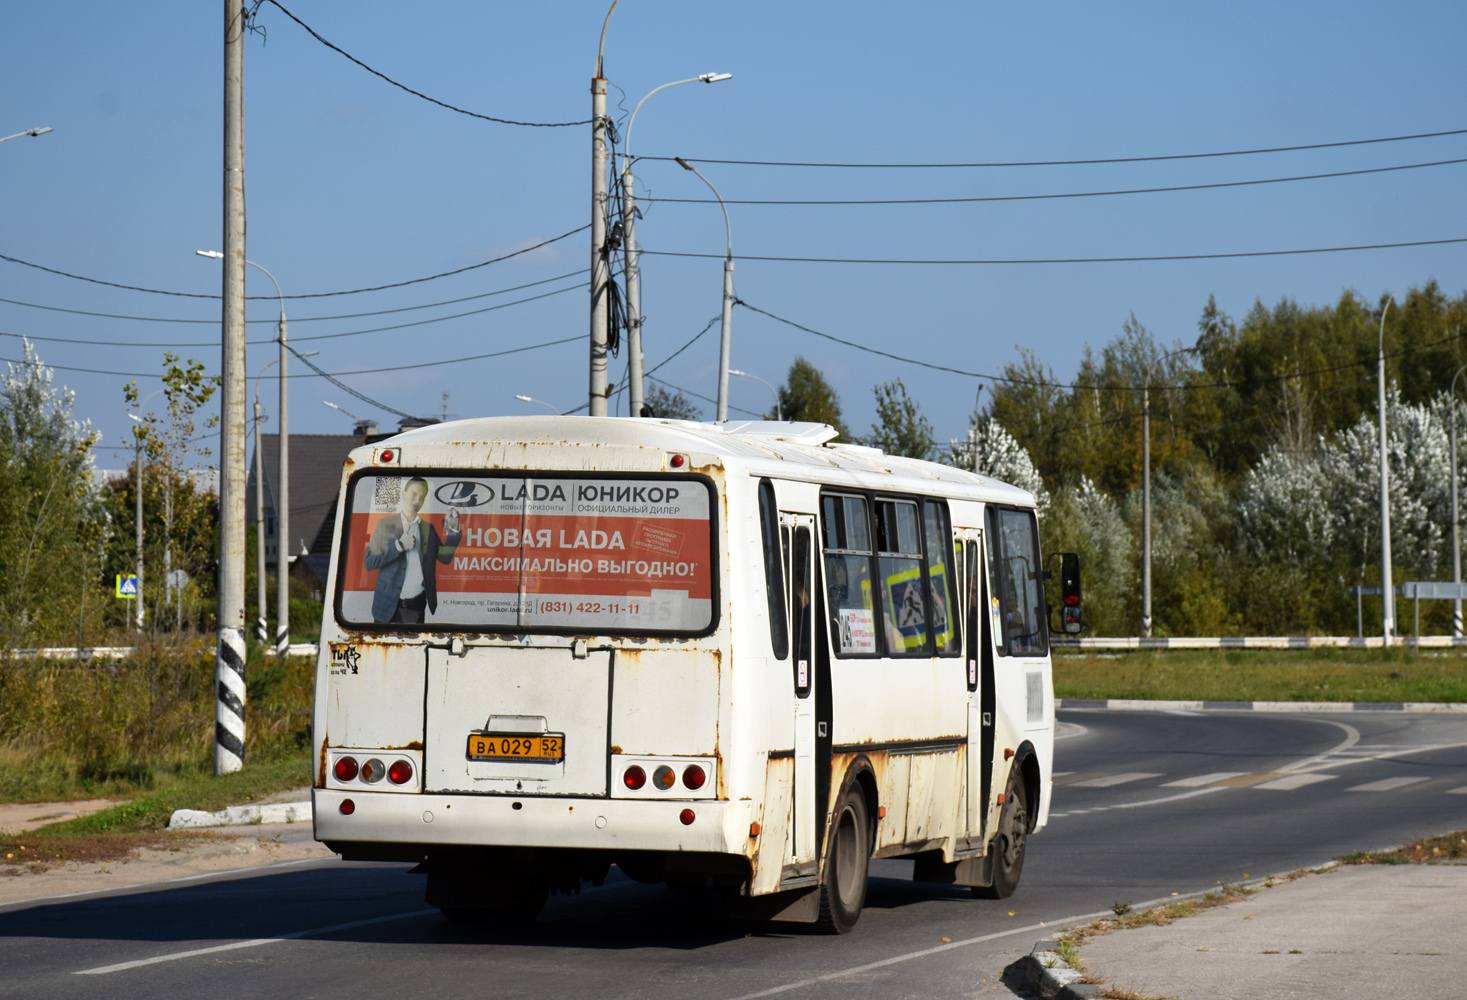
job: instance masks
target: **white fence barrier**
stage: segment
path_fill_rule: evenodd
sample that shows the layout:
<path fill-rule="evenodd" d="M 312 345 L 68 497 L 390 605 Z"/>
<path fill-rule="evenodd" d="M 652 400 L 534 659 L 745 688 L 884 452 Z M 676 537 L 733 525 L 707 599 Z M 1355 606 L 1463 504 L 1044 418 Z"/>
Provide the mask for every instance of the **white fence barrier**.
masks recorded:
<path fill-rule="evenodd" d="M 1079 637 L 1051 637 L 1051 646 L 1058 649 L 1102 650 L 1229 649 L 1262 649 L 1381 648 L 1383 640 L 1381 636 L 1355 637 L 1344 636 L 1238 637 L 1114 637 Z M 1439 636 L 1405 636 L 1395 638 L 1394 645 L 1419 648 L 1467 648 L 1467 637 Z"/>

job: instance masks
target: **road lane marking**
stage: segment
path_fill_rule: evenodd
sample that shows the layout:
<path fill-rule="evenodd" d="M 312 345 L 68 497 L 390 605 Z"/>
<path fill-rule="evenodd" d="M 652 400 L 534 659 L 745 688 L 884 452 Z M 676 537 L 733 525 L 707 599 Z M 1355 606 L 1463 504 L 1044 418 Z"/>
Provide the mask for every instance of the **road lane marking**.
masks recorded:
<path fill-rule="evenodd" d="M 1269 772 L 1262 772 L 1246 773 L 1234 778 L 1222 780 L 1216 783 L 1216 787 L 1231 788 L 1237 788 L 1250 787 L 1271 780 L 1285 776 L 1288 772 L 1280 771 L 1273 771 Z"/>
<path fill-rule="evenodd" d="M 220 945 L 184 951 L 84 970 L 78 970 L 73 974 L 84 975 L 101 975 L 199 956 L 266 945 L 370 925 L 430 915 L 439 913 L 436 908 L 364 919 L 264 938 L 251 939 Z"/>
<path fill-rule="evenodd" d="M 1293 790 L 1313 784 L 1334 779 L 1336 775 L 1316 773 L 1298 773 L 1292 774 L 1256 785 L 1253 787 L 1269 790 Z"/>
<path fill-rule="evenodd" d="M 1174 787 L 1193 788 L 1220 783 L 1226 780 L 1243 776 L 1246 772 L 1217 772 L 1180 779 L 1165 783 L 1160 787 Z"/>
<path fill-rule="evenodd" d="M 1052 775 L 1051 785 L 1066 785 L 1089 778 L 1103 775 L 1107 772 L 1100 772 L 1089 771 L 1085 772 L 1062 772 L 1063 777 L 1056 775 Z"/>
<path fill-rule="evenodd" d="M 1449 790 L 1446 794 L 1467 794 L 1467 786 L 1461 787 Z"/>
<path fill-rule="evenodd" d="M 1069 810 L 1064 812 L 1050 812 L 1049 820 L 1122 809 L 1140 808 L 1152 805 L 1168 803 L 1210 794 L 1224 790 L 1221 786 L 1213 786 L 1184 792 L 1160 798 L 1136 802 L 1126 802 L 1080 809 Z"/>
<path fill-rule="evenodd" d="M 1379 780 L 1351 787 L 1346 791 L 1367 792 L 1383 792 L 1397 789 L 1427 781 L 1427 777 L 1398 777 Z"/>
<path fill-rule="evenodd" d="M 1149 772 L 1127 772 L 1125 773 L 1113 774 L 1070 782 L 1070 787 L 1108 788 L 1140 780 L 1163 776 L 1159 773 Z"/>
<path fill-rule="evenodd" d="M 1346 732 L 1347 738 L 1339 744 L 1324 753 L 1308 758 L 1287 766 L 1283 770 L 1293 772 L 1306 770 L 1312 766 L 1324 763 L 1327 766 L 1332 766 L 1334 762 L 1327 760 L 1335 755 L 1348 751 L 1357 745 L 1361 738 L 1360 732 L 1352 726 L 1335 720 L 1317 719 L 1311 719 L 1307 721 L 1316 721 L 1335 726 Z"/>

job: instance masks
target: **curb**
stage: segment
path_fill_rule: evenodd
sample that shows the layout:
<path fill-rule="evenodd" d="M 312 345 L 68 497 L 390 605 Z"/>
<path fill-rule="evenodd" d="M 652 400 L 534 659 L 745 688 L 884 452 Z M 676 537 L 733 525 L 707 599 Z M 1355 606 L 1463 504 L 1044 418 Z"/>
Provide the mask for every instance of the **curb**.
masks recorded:
<path fill-rule="evenodd" d="M 1056 698 L 1055 709 L 1095 709 L 1137 711 L 1244 711 L 1279 713 L 1325 713 L 1380 712 L 1446 714 L 1467 714 L 1467 703 L 1418 703 L 1384 702 L 1351 703 L 1343 702 L 1261 702 L 1237 701 Z"/>
<path fill-rule="evenodd" d="M 310 823 L 313 817 L 312 802 L 300 802 L 263 805 L 232 806 L 217 812 L 183 809 L 175 810 L 166 827 L 171 830 L 243 825 L 284 823 Z"/>
<path fill-rule="evenodd" d="M 1026 985 L 1055 1000 L 1084 1000 L 1101 996 L 1111 988 L 1107 985 L 1081 982 L 1083 974 L 1071 967 L 1056 950 L 1059 943 L 1056 939 L 1045 939 L 1036 943 L 1031 953 L 1020 960 Z"/>

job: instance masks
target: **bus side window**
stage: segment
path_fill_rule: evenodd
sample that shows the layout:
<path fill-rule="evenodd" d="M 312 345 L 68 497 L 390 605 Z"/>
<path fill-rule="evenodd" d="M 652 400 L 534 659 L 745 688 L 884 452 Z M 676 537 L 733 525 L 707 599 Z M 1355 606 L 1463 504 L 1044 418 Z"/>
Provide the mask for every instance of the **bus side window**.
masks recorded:
<path fill-rule="evenodd" d="M 962 651 L 962 637 L 959 625 L 958 604 L 958 574 L 960 545 L 954 545 L 945 505 L 929 500 L 924 502 L 926 540 L 927 544 L 930 617 L 936 652 L 940 655 L 956 655 Z"/>
<path fill-rule="evenodd" d="M 995 647 L 1000 656 L 1019 656 L 1042 655 L 1047 647 L 1042 584 L 1034 519 L 1032 511 L 992 508 L 987 511 L 990 582 L 990 609 L 995 627 Z"/>
<path fill-rule="evenodd" d="M 929 614 L 930 610 L 924 583 L 921 534 L 917 503 L 879 498 L 876 502 L 876 535 L 877 561 L 883 609 L 883 628 L 888 656 L 928 656 Z"/>
<path fill-rule="evenodd" d="M 865 497 L 827 493 L 822 499 L 822 511 L 824 550 L 824 579 L 831 632 L 832 647 L 839 656 L 877 655 L 879 651 L 875 621 L 871 568 L 872 542 Z"/>
<path fill-rule="evenodd" d="M 784 576 L 780 555 L 778 515 L 772 483 L 766 479 L 759 483 L 759 506 L 761 535 L 772 649 L 775 660 L 784 660 L 789 654 L 788 629 L 785 613 Z"/>

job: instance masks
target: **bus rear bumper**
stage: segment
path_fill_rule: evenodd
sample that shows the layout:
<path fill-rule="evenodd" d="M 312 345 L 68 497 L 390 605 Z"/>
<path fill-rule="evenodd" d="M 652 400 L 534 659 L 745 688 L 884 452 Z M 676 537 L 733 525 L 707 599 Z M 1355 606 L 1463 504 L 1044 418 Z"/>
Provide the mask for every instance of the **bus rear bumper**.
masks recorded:
<path fill-rule="evenodd" d="M 411 794 L 314 788 L 313 793 L 314 839 L 336 844 L 495 846 L 718 853 L 750 856 L 757 843 L 751 836 L 751 801 L 686 800 L 647 801 L 600 798 L 483 796 L 430 793 Z M 684 810 L 692 811 L 692 823 L 682 823 Z M 351 800 L 351 814 L 343 813 L 342 804 Z"/>

